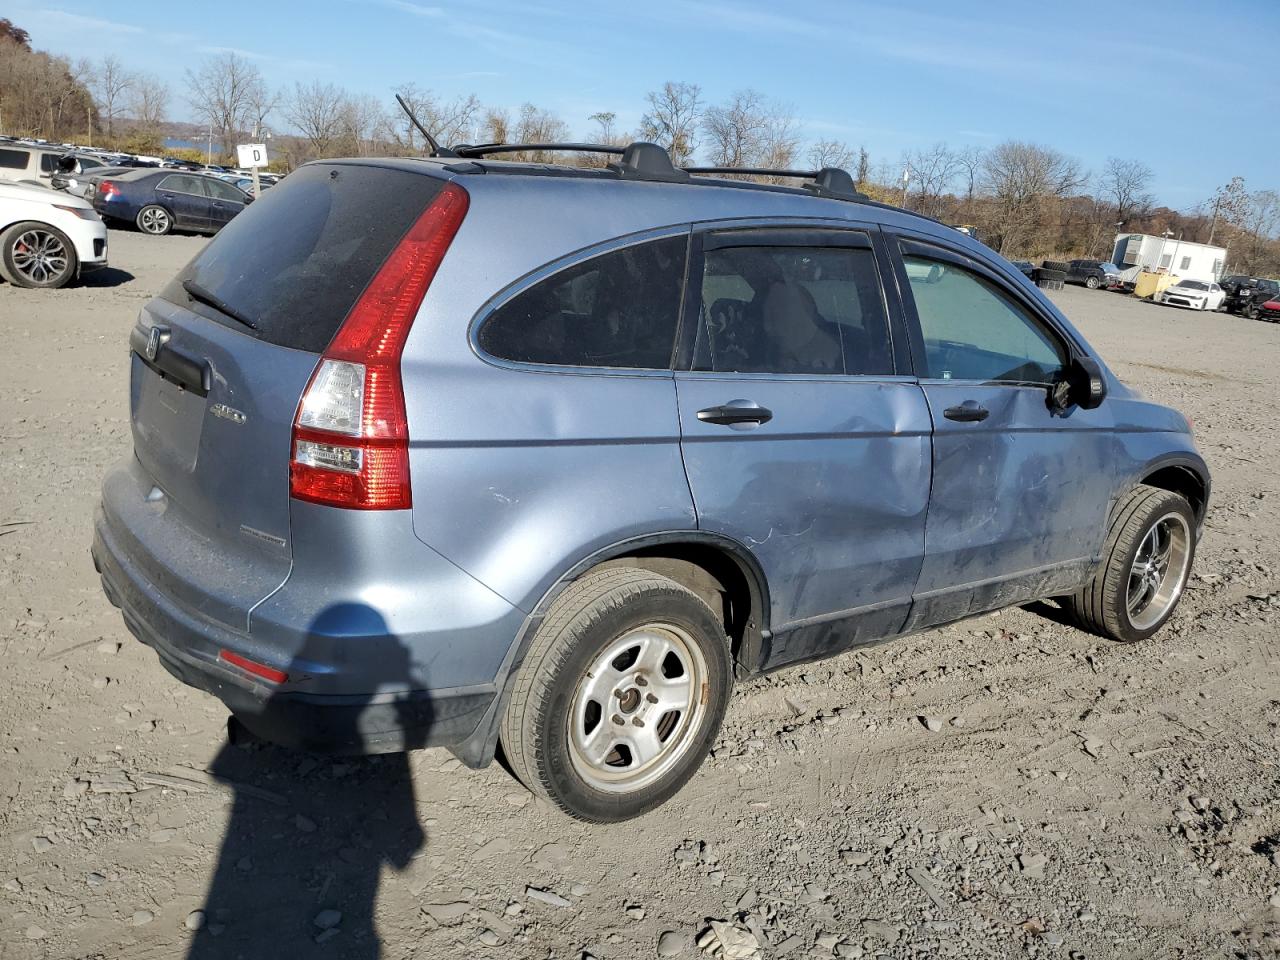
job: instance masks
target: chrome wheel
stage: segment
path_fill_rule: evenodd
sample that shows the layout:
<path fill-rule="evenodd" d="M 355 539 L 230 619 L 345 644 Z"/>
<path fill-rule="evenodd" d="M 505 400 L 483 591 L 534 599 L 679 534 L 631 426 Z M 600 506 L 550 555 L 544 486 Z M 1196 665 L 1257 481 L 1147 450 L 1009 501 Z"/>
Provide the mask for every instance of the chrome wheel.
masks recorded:
<path fill-rule="evenodd" d="M 1180 514 L 1171 512 L 1161 517 L 1151 527 L 1140 543 L 1130 570 L 1126 594 L 1126 608 L 1131 625 L 1138 630 L 1146 630 L 1161 620 L 1177 602 L 1183 589 L 1189 567 L 1191 535 L 1187 522 Z"/>
<path fill-rule="evenodd" d="M 685 630 L 668 623 L 651 623 L 634 629 L 608 644 L 580 679 L 570 709 L 570 755 L 575 771 L 593 788 L 609 792 L 631 792 L 658 780 L 675 765 L 695 740 L 705 714 L 708 667 L 701 650 Z"/>
<path fill-rule="evenodd" d="M 166 211 L 158 207 L 146 207 L 139 213 L 138 224 L 143 231 L 155 235 L 162 235 L 168 232 L 171 226 L 170 218 Z"/>
<path fill-rule="evenodd" d="M 11 260 L 13 268 L 23 279 L 38 285 L 48 284 L 63 276 L 70 264 L 70 257 L 66 245 L 57 235 L 45 230 L 31 229 L 19 234 L 13 242 L 11 250 Z"/>

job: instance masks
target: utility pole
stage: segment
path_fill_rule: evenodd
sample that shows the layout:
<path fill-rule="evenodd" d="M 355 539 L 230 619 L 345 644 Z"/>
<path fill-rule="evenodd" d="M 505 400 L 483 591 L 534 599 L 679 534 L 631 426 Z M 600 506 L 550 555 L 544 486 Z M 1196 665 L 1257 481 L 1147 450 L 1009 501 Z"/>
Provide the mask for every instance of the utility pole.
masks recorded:
<path fill-rule="evenodd" d="M 907 199 L 911 170 L 908 162 L 904 168 L 903 176 L 902 201 L 901 205 L 905 210 L 907 203 Z"/>
<path fill-rule="evenodd" d="M 206 166 L 211 165 L 212 147 L 212 124 L 210 121 L 208 128 L 207 157 Z"/>
<path fill-rule="evenodd" d="M 1216 222 L 1221 202 L 1221 197 L 1216 195 L 1211 222 L 1211 228 L 1207 244 L 1212 245 L 1216 229 Z"/>
<path fill-rule="evenodd" d="M 255 163 L 252 167 L 252 174 L 254 198 L 259 199 L 261 194 L 259 172 L 259 166 Z M 261 125 L 261 118 L 255 120 L 253 139 L 254 144 L 259 142 Z"/>

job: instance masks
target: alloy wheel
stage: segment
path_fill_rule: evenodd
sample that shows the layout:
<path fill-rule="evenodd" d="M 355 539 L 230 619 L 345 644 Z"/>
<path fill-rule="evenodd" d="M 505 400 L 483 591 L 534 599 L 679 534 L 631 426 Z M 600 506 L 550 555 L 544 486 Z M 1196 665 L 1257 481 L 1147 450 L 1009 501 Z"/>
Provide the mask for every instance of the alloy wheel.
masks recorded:
<path fill-rule="evenodd" d="M 159 208 L 149 208 L 142 211 L 139 220 L 139 224 L 144 231 L 156 235 L 164 234 L 169 228 L 169 218 L 166 212 Z"/>
<path fill-rule="evenodd" d="M 1179 513 L 1168 513 L 1155 522 L 1141 541 L 1130 569 L 1126 594 L 1126 609 L 1132 626 L 1138 630 L 1145 630 L 1161 620 L 1176 603 L 1184 587 L 1189 565 L 1191 536 L 1186 520 Z"/>
<path fill-rule="evenodd" d="M 11 253 L 13 267 L 22 277 L 36 284 L 42 285 L 58 279 L 68 268 L 70 258 L 64 242 L 56 235 L 46 230 L 32 229 L 19 234 L 14 242 Z"/>

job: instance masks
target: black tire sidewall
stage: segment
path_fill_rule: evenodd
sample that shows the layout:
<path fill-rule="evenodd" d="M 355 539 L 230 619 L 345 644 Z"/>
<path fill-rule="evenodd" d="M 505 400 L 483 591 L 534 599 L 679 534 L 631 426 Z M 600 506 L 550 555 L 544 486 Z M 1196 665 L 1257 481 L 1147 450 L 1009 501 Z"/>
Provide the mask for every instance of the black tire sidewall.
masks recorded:
<path fill-rule="evenodd" d="M 1128 549 L 1114 554 L 1106 576 L 1110 582 L 1108 619 L 1115 625 L 1115 637 L 1123 642 L 1138 642 L 1152 636 L 1164 626 L 1176 611 L 1181 601 L 1181 595 L 1169 610 L 1152 626 L 1139 630 L 1132 626 L 1126 603 L 1129 573 L 1143 540 L 1155 522 L 1172 512 L 1179 512 L 1186 522 L 1189 533 L 1189 543 L 1185 577 L 1189 580 L 1194 564 L 1197 545 L 1197 527 L 1194 512 L 1183 497 L 1167 492 L 1162 496 L 1151 500 L 1127 523 L 1122 535 L 1134 529 L 1138 531 Z M 1185 580 L 1181 589 L 1184 594 L 1186 586 Z M 1122 563 L 1113 562 L 1118 558 Z"/>
<path fill-rule="evenodd" d="M 78 273 L 79 266 L 78 255 L 70 238 L 58 228 L 46 223 L 35 221 L 23 221 L 11 225 L 0 232 L 0 271 L 6 280 L 15 286 L 31 289 L 57 289 L 71 282 Z M 12 246 L 18 234 L 31 229 L 38 229 L 47 231 L 57 237 L 66 249 L 68 258 L 67 272 L 55 283 L 34 283 L 24 278 L 12 261 Z"/>
<path fill-rule="evenodd" d="M 542 712 L 537 739 L 542 745 L 542 781 L 549 793 L 576 815 L 595 822 L 614 822 L 638 816 L 659 806 L 675 794 L 699 768 L 717 736 L 732 689 L 732 666 L 722 625 L 703 602 L 683 589 L 665 589 L 659 586 L 632 600 L 597 613 L 585 610 L 573 624 L 578 640 L 574 649 L 563 661 L 551 687 L 551 701 Z M 679 762 L 659 780 L 631 794 L 605 793 L 589 786 L 574 769 L 569 750 L 569 717 L 579 678 L 608 643 L 629 630 L 653 622 L 667 622 L 682 628 L 701 649 L 707 668 L 707 701 L 702 728 Z"/>

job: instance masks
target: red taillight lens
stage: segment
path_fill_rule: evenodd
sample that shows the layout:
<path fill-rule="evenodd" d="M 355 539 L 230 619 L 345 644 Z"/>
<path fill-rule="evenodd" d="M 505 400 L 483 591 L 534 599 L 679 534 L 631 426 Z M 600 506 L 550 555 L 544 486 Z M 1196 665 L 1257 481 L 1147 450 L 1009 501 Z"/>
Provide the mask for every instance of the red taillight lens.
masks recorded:
<path fill-rule="evenodd" d="M 99 192 L 104 200 L 120 195 L 120 191 L 117 185 L 107 179 L 99 183 Z"/>
<path fill-rule="evenodd" d="M 453 183 L 446 185 L 399 242 L 347 316 L 313 373 L 295 416 L 291 465 L 291 496 L 301 500 L 354 509 L 408 509 L 411 505 L 408 456 L 408 428 L 400 366 L 402 351 L 416 313 L 466 213 L 469 200 L 465 191 Z"/>

